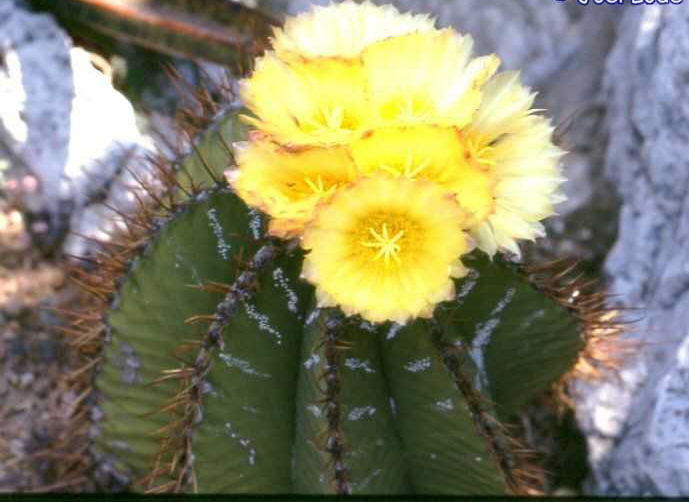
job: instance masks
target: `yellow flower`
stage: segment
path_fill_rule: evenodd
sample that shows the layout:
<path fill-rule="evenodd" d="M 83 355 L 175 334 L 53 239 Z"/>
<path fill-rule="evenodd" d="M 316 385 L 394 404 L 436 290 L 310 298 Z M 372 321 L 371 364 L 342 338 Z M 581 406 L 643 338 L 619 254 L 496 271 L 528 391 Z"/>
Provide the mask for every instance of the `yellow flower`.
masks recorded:
<path fill-rule="evenodd" d="M 320 206 L 314 219 L 305 228 L 302 245 L 308 252 L 304 262 L 303 277 L 315 285 L 320 306 L 339 306 L 348 315 L 358 314 L 372 322 L 394 321 L 403 323 L 412 318 L 431 316 L 435 305 L 454 296 L 453 278 L 465 275 L 466 271 L 458 258 L 470 250 L 469 240 L 461 229 L 464 213 L 455 199 L 436 184 L 425 180 L 378 176 L 363 178 L 351 185 L 336 192 L 328 203 Z"/>
<path fill-rule="evenodd" d="M 245 144 L 235 149 L 239 169 L 230 173 L 230 183 L 238 194 L 249 205 L 260 209 L 272 217 L 268 231 L 273 235 L 284 238 L 293 237 L 300 234 L 306 221 L 312 218 L 315 206 L 322 200 L 330 196 L 337 187 L 348 183 L 355 179 L 356 173 L 353 163 L 347 151 L 343 148 L 308 148 L 295 151 L 289 151 L 264 139 Z"/>
<path fill-rule="evenodd" d="M 494 74 L 500 61 L 495 55 L 471 59 L 473 40 L 468 36 L 460 36 L 451 30 L 433 30 L 430 20 L 400 14 L 392 8 L 377 7 L 370 4 L 359 5 L 348 3 L 313 10 L 305 19 L 296 18 L 285 31 L 276 31 L 275 49 L 257 60 L 253 75 L 241 82 L 241 97 L 256 117 L 244 117 L 246 121 L 286 145 L 324 145 L 345 144 L 380 126 L 432 124 L 462 127 L 470 121 L 481 101 L 480 87 Z M 324 50 L 318 51 L 307 43 L 308 36 L 298 37 L 301 28 L 318 34 Z M 389 19 L 380 33 L 376 31 L 370 19 Z M 332 38 L 329 44 L 325 42 L 328 32 Z"/>
<path fill-rule="evenodd" d="M 436 182 L 449 193 L 454 194 L 461 205 L 471 217 L 462 222 L 471 227 L 483 222 L 494 211 L 494 198 L 495 182 L 491 164 L 485 164 L 479 153 L 473 151 L 474 144 L 455 128 L 445 128 L 434 126 L 419 126 L 402 128 L 385 128 L 376 130 L 351 145 L 352 156 L 362 174 L 385 173 L 391 176 L 400 176 L 414 179 L 421 178 Z"/>
<path fill-rule="evenodd" d="M 258 60 L 253 74 L 241 84 L 242 99 L 254 115 L 245 119 L 257 129 L 262 142 L 283 145 L 250 147 L 240 157 L 239 176 L 234 185 L 243 199 L 274 217 L 269 230 L 276 236 L 297 237 L 314 213 L 314 208 L 357 177 L 368 176 L 430 181 L 447 194 L 452 195 L 463 210 L 456 227 L 468 230 L 482 250 L 493 256 L 498 250 L 520 254 L 518 240 L 531 240 L 545 233 L 541 221 L 554 213 L 554 205 L 563 198 L 558 189 L 563 181 L 558 165 L 562 152 L 551 143 L 552 129 L 548 120 L 533 113 L 534 94 L 520 83 L 517 72 L 496 73 L 500 60 L 494 55 L 472 58 L 473 40 L 450 29 L 436 30 L 428 17 L 398 13 L 394 8 L 347 1 L 315 9 L 288 22 L 274 33 L 274 49 Z"/>
<path fill-rule="evenodd" d="M 366 46 L 377 41 L 414 32 L 430 32 L 434 30 L 434 21 L 426 15 L 401 14 L 392 5 L 377 6 L 367 1 L 359 4 L 350 0 L 324 7 L 316 6 L 309 12 L 287 19 L 282 29 L 275 29 L 273 46 L 278 55 L 283 59 L 295 55 L 310 59 L 319 58 L 356 58 Z"/>
<path fill-rule="evenodd" d="M 357 61 L 349 61 L 334 59 L 296 60 L 287 63 L 277 58 L 274 53 L 268 53 L 257 61 L 255 70 L 250 79 L 241 82 L 241 95 L 245 104 L 257 117 L 242 117 L 249 123 L 265 133 L 272 135 L 275 140 L 285 145 L 329 145 L 346 143 L 351 137 L 360 135 L 370 122 L 370 110 L 366 97 L 366 84 L 362 65 Z"/>
<path fill-rule="evenodd" d="M 554 205 L 565 198 L 558 190 L 564 179 L 559 168 L 559 161 L 564 152 L 552 143 L 552 127 L 546 118 L 534 114 L 532 107 L 535 95 L 520 83 L 518 72 L 505 72 L 494 77 L 484 86 L 482 103 L 464 133 L 468 138 L 474 138 L 477 151 L 482 152 L 483 161 L 490 165 L 495 179 L 495 206 L 491 215 L 471 232 L 480 248 L 491 255 L 500 250 L 507 250 L 520 255 L 517 240 L 524 239 L 532 240 L 545 234 L 540 221 L 554 213 Z"/>
<path fill-rule="evenodd" d="M 494 74 L 500 63 L 499 59 L 494 55 L 470 59 L 473 43 L 470 36 L 459 37 L 453 30 L 447 29 L 429 33 L 415 33 L 387 39 L 373 44 L 366 48 L 362 55 L 369 102 L 377 125 L 408 125 L 429 124 L 462 127 L 469 123 L 481 101 L 480 87 Z"/>

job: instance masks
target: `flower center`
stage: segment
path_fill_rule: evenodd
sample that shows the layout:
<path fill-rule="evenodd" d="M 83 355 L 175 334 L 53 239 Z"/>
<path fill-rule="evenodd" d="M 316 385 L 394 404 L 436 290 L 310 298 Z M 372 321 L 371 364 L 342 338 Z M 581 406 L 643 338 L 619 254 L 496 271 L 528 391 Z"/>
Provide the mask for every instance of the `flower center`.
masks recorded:
<path fill-rule="evenodd" d="M 491 158 L 494 150 L 489 141 L 484 136 L 478 136 L 471 138 L 467 138 L 465 144 L 468 158 L 472 160 L 477 164 L 478 164 L 490 167 L 495 167 L 497 163 Z"/>
<path fill-rule="evenodd" d="M 304 179 L 305 184 L 312 190 L 315 195 L 322 196 L 328 195 L 336 189 L 336 185 L 332 184 L 328 189 L 319 174 L 315 179 L 315 180 L 308 176 L 305 176 Z"/>
<path fill-rule="evenodd" d="M 343 106 L 339 105 L 322 105 L 313 117 L 302 124 L 302 128 L 305 132 L 310 133 L 316 131 L 336 131 L 341 130 L 352 131 L 358 128 L 359 120 Z"/>
<path fill-rule="evenodd" d="M 385 164 L 380 164 L 379 168 L 384 171 L 395 176 L 402 176 L 410 179 L 414 179 L 418 176 L 431 164 L 431 160 L 427 159 L 419 162 L 415 161 L 411 152 L 408 152 L 405 162 L 397 165 Z"/>
<path fill-rule="evenodd" d="M 403 229 L 399 231 L 392 237 L 388 231 L 387 223 L 383 223 L 380 233 L 374 227 L 369 227 L 368 230 L 373 239 L 372 241 L 362 241 L 361 244 L 366 247 L 379 250 L 373 259 L 375 261 L 383 258 L 386 266 L 389 266 L 391 258 L 399 265 L 401 262 L 399 255 L 402 246 L 398 243 L 404 235 Z"/>
<path fill-rule="evenodd" d="M 388 122 L 393 122 L 397 120 L 408 121 L 413 121 L 427 116 L 432 110 L 431 100 L 423 96 L 408 96 L 408 95 L 391 99 L 380 108 L 380 115 L 382 119 Z"/>

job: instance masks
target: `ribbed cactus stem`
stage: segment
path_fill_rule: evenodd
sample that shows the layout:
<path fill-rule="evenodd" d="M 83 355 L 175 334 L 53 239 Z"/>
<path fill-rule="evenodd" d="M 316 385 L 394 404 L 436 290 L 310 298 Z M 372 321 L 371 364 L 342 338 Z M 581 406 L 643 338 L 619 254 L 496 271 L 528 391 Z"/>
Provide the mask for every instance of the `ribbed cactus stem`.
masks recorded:
<path fill-rule="evenodd" d="M 257 283 L 257 274 L 271 263 L 278 251 L 277 245 L 271 241 L 261 247 L 247 263 L 233 284 L 228 287 L 228 291 L 219 303 L 213 316 L 212 321 L 202 342 L 194 364 L 194 368 L 188 393 L 189 400 L 185 405 L 183 422 L 180 432 L 182 450 L 173 454 L 173 458 L 179 457 L 179 472 L 173 491 L 178 492 L 183 488 L 191 487 L 194 493 L 199 491 L 193 466 L 193 431 L 194 425 L 202 420 L 202 404 L 203 386 L 211 365 L 211 353 L 224 350 L 224 344 L 222 333 L 237 312 L 239 304 L 250 299 L 256 291 Z"/>
<path fill-rule="evenodd" d="M 458 341 L 452 344 L 445 342 L 440 331 L 434 330 L 434 343 L 441 355 L 444 363 L 456 386 L 464 397 L 478 431 L 487 441 L 492 455 L 502 472 L 506 482 L 514 492 L 518 493 L 527 486 L 543 480 L 525 480 L 528 470 L 520 469 L 516 456 L 522 446 L 507 434 L 502 425 L 494 416 L 493 406 L 487 398 L 477 390 L 472 382 L 472 377 L 470 373 L 471 359 L 465 343 Z"/>
<path fill-rule="evenodd" d="M 476 253 L 462 259 L 471 272 L 456 284 L 456 297 L 438 307 L 432 320 L 417 320 L 406 325 L 372 325 L 333 309 L 307 309 L 315 303 L 313 287 L 300 279 L 304 256 L 295 243 L 266 239 L 260 217 L 225 187 L 216 187 L 218 174 L 228 167 L 228 152 L 221 137 L 236 138 L 236 116 L 230 115 L 208 127 L 179 167 L 167 174 L 188 176 L 184 186 L 168 187 L 180 200 L 173 212 L 146 212 L 141 218 L 150 240 L 132 251 L 131 264 L 114 280 L 113 301 L 103 306 L 107 332 L 100 369 L 94 376 L 102 413 L 92 454 L 107 468 L 141 481 L 128 488 L 154 492 L 350 494 L 466 494 L 533 493 L 541 478 L 522 460 L 521 447 L 495 417 L 507 422 L 572 366 L 581 347 L 580 320 L 572 310 L 573 285 L 552 295 L 547 282 L 534 284 L 517 266 Z M 198 194 L 198 187 L 210 184 L 215 189 Z"/>

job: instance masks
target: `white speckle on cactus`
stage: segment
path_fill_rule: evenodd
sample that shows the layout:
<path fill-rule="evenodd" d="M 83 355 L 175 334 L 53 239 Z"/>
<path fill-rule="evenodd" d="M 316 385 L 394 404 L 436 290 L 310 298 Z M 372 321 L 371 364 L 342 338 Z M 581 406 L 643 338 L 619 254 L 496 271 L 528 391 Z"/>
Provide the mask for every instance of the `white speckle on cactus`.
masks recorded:
<path fill-rule="evenodd" d="M 520 324 L 520 329 L 528 329 L 532 325 L 534 321 L 536 321 L 545 317 L 546 312 L 544 309 L 540 309 L 528 315 Z"/>
<path fill-rule="evenodd" d="M 481 350 L 485 347 L 490 340 L 490 337 L 493 333 L 500 323 L 500 319 L 494 318 L 482 323 L 478 323 L 476 326 L 476 330 L 474 339 L 472 342 L 472 350 L 478 349 Z"/>
<path fill-rule="evenodd" d="M 389 401 L 391 413 L 393 416 L 394 418 L 397 414 L 397 410 L 396 403 L 394 399 L 395 398 L 390 397 Z"/>
<path fill-rule="evenodd" d="M 376 446 L 382 447 L 383 445 L 384 447 L 385 442 L 384 440 L 379 438 L 375 442 Z"/>
<path fill-rule="evenodd" d="M 451 398 L 449 398 L 443 401 L 437 401 L 434 405 L 435 407 L 441 411 L 445 412 L 449 412 L 453 410 L 454 410 L 454 405 Z"/>
<path fill-rule="evenodd" d="M 291 289 L 288 281 L 283 271 L 280 267 L 276 267 L 273 271 L 272 275 L 276 286 L 283 289 L 285 293 L 287 298 L 287 302 L 288 310 L 293 313 L 298 313 L 298 297 L 296 293 Z"/>
<path fill-rule="evenodd" d="M 130 447 L 129 443 L 125 442 L 126 441 L 112 440 L 114 441 L 109 441 L 108 444 L 111 448 L 124 451 L 131 451 L 131 447 Z"/>
<path fill-rule="evenodd" d="M 479 323 L 476 327 L 476 333 L 471 346 L 469 353 L 475 364 L 477 369 L 476 380 L 475 384 L 478 389 L 483 390 L 487 385 L 487 379 L 484 361 L 484 351 L 485 347 L 490 341 L 491 335 L 500 323 L 500 319 L 492 319 L 483 323 Z"/>
<path fill-rule="evenodd" d="M 218 395 L 211 383 L 205 380 L 203 380 L 201 388 L 202 394 L 207 394 L 213 397 L 215 397 Z"/>
<path fill-rule="evenodd" d="M 261 231 L 262 223 L 260 213 L 254 209 L 249 210 L 250 223 L 249 221 L 249 227 L 252 233 L 253 239 L 257 240 L 261 238 Z"/>
<path fill-rule="evenodd" d="M 373 416 L 376 412 L 376 408 L 372 406 L 366 406 L 354 408 L 349 412 L 348 417 L 348 421 L 357 421 L 368 416 L 369 417 Z"/>
<path fill-rule="evenodd" d="M 371 323 L 367 321 L 362 321 L 360 325 L 360 328 L 368 332 L 374 333 L 377 331 L 376 330 L 375 326 Z"/>
<path fill-rule="evenodd" d="M 422 372 L 430 368 L 432 364 L 430 356 L 425 358 L 407 363 L 404 367 L 408 372 L 417 373 Z"/>
<path fill-rule="evenodd" d="M 475 457 L 475 461 L 478 462 L 482 462 L 483 460 L 483 458 L 481 457 L 477 457 L 479 456 Z"/>
<path fill-rule="evenodd" d="M 242 405 L 242 410 L 252 414 L 258 414 L 259 412 L 260 411 L 256 408 L 248 405 L 244 405 L 243 407 Z"/>
<path fill-rule="evenodd" d="M 217 240 L 217 250 L 220 255 L 225 261 L 229 260 L 231 247 L 224 239 L 224 233 L 221 225 L 217 217 L 217 210 L 213 208 L 207 211 L 207 215 L 210 222 L 211 228 Z"/>
<path fill-rule="evenodd" d="M 240 437 L 236 431 L 235 432 L 233 428 L 231 423 L 227 422 L 225 425 L 225 431 L 232 439 L 237 441 L 248 453 L 248 462 L 251 466 L 255 465 L 256 459 L 256 449 L 251 446 L 252 440 Z"/>
<path fill-rule="evenodd" d="M 363 479 L 358 483 L 352 481 L 352 486 L 356 488 L 360 491 L 368 486 L 373 479 L 378 476 L 382 473 L 382 469 L 376 469 L 368 476 Z"/>
<path fill-rule="evenodd" d="M 249 362 L 225 353 L 220 353 L 219 356 L 226 365 L 231 368 L 235 368 L 239 369 L 242 373 L 263 378 L 271 378 L 270 374 L 260 372 L 253 368 Z"/>
<path fill-rule="evenodd" d="M 246 302 L 244 304 L 247 315 L 257 323 L 259 330 L 269 333 L 275 337 L 278 345 L 282 343 L 282 334 L 270 325 L 270 321 L 267 315 L 259 313 L 254 306 Z"/>
<path fill-rule="evenodd" d="M 304 367 L 308 370 L 309 370 L 316 365 L 320 363 L 320 359 L 321 360 L 319 355 L 314 353 L 303 363 Z"/>
<path fill-rule="evenodd" d="M 314 309 L 309 315 L 306 320 L 305 324 L 308 326 L 312 325 L 320 315 L 320 309 Z"/>
<path fill-rule="evenodd" d="M 464 279 L 460 288 L 456 295 L 456 300 L 460 300 L 467 296 L 473 289 L 476 284 L 480 274 L 474 269 L 470 269 L 467 275 Z"/>
<path fill-rule="evenodd" d="M 193 280 L 197 284 L 204 284 L 200 277 L 194 262 L 189 261 L 180 253 L 179 249 L 176 245 L 175 247 L 177 250 L 175 254 L 175 263 L 185 267 L 191 272 Z"/>
<path fill-rule="evenodd" d="M 502 299 L 498 303 L 492 312 L 490 316 L 496 316 L 500 314 L 511 302 L 514 297 L 516 292 L 515 288 L 510 288 Z"/>
<path fill-rule="evenodd" d="M 115 359 L 115 364 L 119 367 L 121 374 L 121 379 L 123 383 L 130 385 L 134 384 L 140 381 L 139 370 L 141 364 L 138 356 L 134 348 L 130 345 L 124 342 L 120 342 L 119 346 L 119 350 L 116 354 Z"/>
<path fill-rule="evenodd" d="M 430 457 L 432 460 L 436 460 L 437 459 L 437 455 L 436 453 L 432 453 L 431 452 Z"/>
<path fill-rule="evenodd" d="M 498 303 L 491 313 L 492 318 L 482 323 L 476 324 L 476 331 L 470 350 L 470 354 L 477 367 L 476 384 L 477 388 L 481 389 L 485 389 L 488 385 L 484 361 L 484 349 L 488 344 L 493 333 L 502 320 L 498 317 L 514 298 L 516 291 L 514 288 L 510 288 L 502 299 Z"/>
<path fill-rule="evenodd" d="M 403 327 L 402 325 L 397 323 L 393 323 L 388 332 L 386 338 L 386 340 L 390 340 L 394 339 L 402 328 Z"/>
<path fill-rule="evenodd" d="M 370 374 L 377 373 L 370 367 L 370 361 L 366 360 L 362 361 L 355 358 L 347 358 L 345 361 L 345 366 L 352 370 L 361 370 L 366 373 Z"/>
<path fill-rule="evenodd" d="M 322 416 L 322 412 L 320 408 L 316 405 L 313 404 L 306 406 L 306 409 L 311 412 L 314 417 L 319 418 Z"/>

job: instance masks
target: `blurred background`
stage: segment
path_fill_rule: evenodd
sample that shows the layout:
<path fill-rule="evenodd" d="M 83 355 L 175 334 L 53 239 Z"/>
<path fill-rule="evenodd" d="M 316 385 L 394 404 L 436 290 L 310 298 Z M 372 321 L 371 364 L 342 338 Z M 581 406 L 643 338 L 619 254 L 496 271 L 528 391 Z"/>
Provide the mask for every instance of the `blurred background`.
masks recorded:
<path fill-rule="evenodd" d="M 689 487 L 689 294 L 689 4 L 632 6 L 579 5 L 575 0 L 392 0 L 398 8 L 437 16 L 438 23 L 474 35 L 477 54 L 498 53 L 505 69 L 520 69 L 525 82 L 539 92 L 537 103 L 553 119 L 558 143 L 569 152 L 564 161 L 567 199 L 548 223 L 548 237 L 526 248 L 526 260 L 531 262 L 563 257 L 576 257 L 585 275 L 601 279 L 611 294 L 610 304 L 621 307 L 631 324 L 627 335 L 639 348 L 619 369 L 591 382 L 573 382 L 570 389 L 576 410 L 557 413 L 538 403 L 523 417 L 524 433 L 545 458 L 550 492 L 613 495 L 688 495 Z M 74 370 L 74 359 L 59 333 L 59 318 L 53 310 L 76 300 L 65 270 L 74 257 L 96 252 L 118 226 L 118 215 L 136 207 L 135 180 L 146 168 L 145 155 L 160 154 L 173 158 L 180 133 L 175 125 L 203 112 L 204 100 L 192 99 L 192 90 L 200 86 L 226 106 L 237 106 L 232 97 L 237 77 L 251 65 L 244 54 L 259 54 L 272 30 L 286 15 L 302 12 L 315 2 L 303 0 L 0 0 L 0 432 L 0 491 L 70 490 L 54 476 L 55 462 L 41 454 L 44 447 L 60 438 L 75 399 L 60 377 Z"/>

